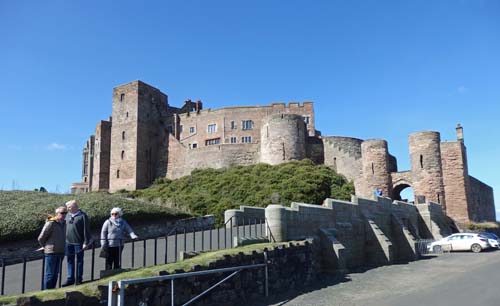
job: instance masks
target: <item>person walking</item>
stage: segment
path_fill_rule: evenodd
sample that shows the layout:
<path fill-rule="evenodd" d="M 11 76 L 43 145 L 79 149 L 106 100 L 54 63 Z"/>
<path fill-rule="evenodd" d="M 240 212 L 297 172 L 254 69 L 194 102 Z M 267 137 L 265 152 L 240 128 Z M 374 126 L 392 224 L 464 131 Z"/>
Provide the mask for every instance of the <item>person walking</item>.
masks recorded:
<path fill-rule="evenodd" d="M 92 241 L 90 230 L 89 218 L 88 218 L 87 214 L 80 209 L 76 200 L 71 200 L 65 204 L 69 213 L 66 215 L 66 246 L 67 268 L 68 270 L 67 279 L 63 286 L 67 286 L 75 284 L 81 284 L 83 279 L 84 255 L 84 250 L 89 246 Z M 76 258 L 76 270 L 75 267 L 75 256 Z"/>
<path fill-rule="evenodd" d="M 55 209 L 56 217 L 49 216 L 38 238 L 39 244 L 44 248 L 45 272 L 43 286 L 43 290 L 55 288 L 60 270 L 60 266 L 64 257 L 65 249 L 65 219 L 67 212 L 67 208 L 62 206 Z"/>
<path fill-rule="evenodd" d="M 109 218 L 103 224 L 101 232 L 101 242 L 102 248 L 105 258 L 105 269 L 108 270 L 121 268 L 121 255 L 124 245 L 123 240 L 124 242 L 125 233 L 128 233 L 132 239 L 137 239 L 138 237 L 133 231 L 129 224 L 122 218 L 123 212 L 121 208 L 116 207 L 111 210 Z"/>

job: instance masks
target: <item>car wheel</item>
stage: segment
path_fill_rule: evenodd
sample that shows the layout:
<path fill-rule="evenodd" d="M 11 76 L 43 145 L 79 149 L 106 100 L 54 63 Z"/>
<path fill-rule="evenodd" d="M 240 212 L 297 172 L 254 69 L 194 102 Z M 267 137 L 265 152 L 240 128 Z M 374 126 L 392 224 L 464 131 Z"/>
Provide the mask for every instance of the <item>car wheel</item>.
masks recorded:
<path fill-rule="evenodd" d="M 441 253 L 442 249 L 442 247 L 438 245 L 437 245 L 433 247 L 433 252 L 436 253 Z"/>
<path fill-rule="evenodd" d="M 471 251 L 475 253 L 478 253 L 482 251 L 482 247 L 478 244 L 473 244 L 471 247 Z"/>

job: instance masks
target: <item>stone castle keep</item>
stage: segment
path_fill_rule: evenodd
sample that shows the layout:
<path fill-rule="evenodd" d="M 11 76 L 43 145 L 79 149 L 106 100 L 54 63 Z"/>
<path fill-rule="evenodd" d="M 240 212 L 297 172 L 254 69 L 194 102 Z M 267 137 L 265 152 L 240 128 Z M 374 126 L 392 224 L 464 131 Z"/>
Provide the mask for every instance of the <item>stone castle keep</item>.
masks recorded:
<path fill-rule="evenodd" d="M 267 106 L 229 107 L 215 110 L 204 109 L 201 101 L 186 101 L 180 109 L 169 105 L 167 95 L 139 80 L 114 88 L 112 102 L 112 115 L 108 121 L 100 121 L 83 149 L 82 182 L 72 184 L 71 192 L 134 190 L 149 187 L 156 178 L 165 177 L 173 179 L 187 175 L 197 168 L 221 168 L 236 165 L 250 165 L 258 163 L 277 164 L 293 160 L 309 159 L 318 164 L 325 164 L 355 183 L 356 196 L 371 197 L 375 189 L 382 188 L 382 194 L 395 200 L 401 200 L 401 191 L 408 187 L 412 187 L 415 197 L 415 203 L 434 202 L 440 204 L 446 214 L 459 222 L 495 220 L 493 191 L 491 187 L 469 175 L 462 126 L 456 126 L 457 140 L 452 142 L 441 142 L 440 133 L 431 131 L 416 132 L 409 136 L 411 170 L 398 171 L 396 158 L 389 153 L 387 142 L 381 139 L 364 140 L 350 137 L 324 136 L 316 130 L 313 103 L 307 102 L 274 103 Z"/>

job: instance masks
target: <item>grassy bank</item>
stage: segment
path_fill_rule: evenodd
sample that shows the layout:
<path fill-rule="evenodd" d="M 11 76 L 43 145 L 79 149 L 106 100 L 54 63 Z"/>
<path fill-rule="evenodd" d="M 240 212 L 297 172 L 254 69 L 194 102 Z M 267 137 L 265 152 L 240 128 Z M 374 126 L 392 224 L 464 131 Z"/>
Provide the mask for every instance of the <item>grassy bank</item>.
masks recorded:
<path fill-rule="evenodd" d="M 169 208 L 157 203 L 153 203 L 145 199 L 133 199 L 127 198 L 121 194 L 93 193 L 77 195 L 67 195 L 46 193 L 42 192 L 20 191 L 0 191 L 0 243 L 4 242 L 28 239 L 34 239 L 43 225 L 48 214 L 53 214 L 56 207 L 64 205 L 65 202 L 75 198 L 79 201 L 81 208 L 89 215 L 91 222 L 91 227 L 95 229 L 100 228 L 105 219 L 109 217 L 109 213 L 110 209 L 117 206 L 123 208 L 127 221 L 134 223 L 149 220 L 164 220 L 175 219 L 189 216 L 188 214 Z"/>

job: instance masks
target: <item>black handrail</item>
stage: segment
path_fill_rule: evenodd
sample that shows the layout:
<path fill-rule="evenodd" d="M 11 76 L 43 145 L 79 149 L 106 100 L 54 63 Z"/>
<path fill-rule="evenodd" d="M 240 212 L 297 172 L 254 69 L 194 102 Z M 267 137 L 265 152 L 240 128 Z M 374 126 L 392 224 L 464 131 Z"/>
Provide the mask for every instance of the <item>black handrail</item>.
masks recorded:
<path fill-rule="evenodd" d="M 22 262 L 22 283 L 21 290 L 23 294 L 26 290 L 27 268 L 27 262 L 31 261 L 42 260 L 42 266 L 40 284 L 41 289 L 43 289 L 46 263 L 43 255 L 38 256 L 6 257 L 0 257 L 1 273 L 0 295 L 5 295 L 5 290 L 6 266 L 16 264 Z M 157 266 L 158 240 L 165 239 L 165 246 L 164 263 L 168 263 L 168 240 L 170 236 L 174 236 L 174 262 L 178 260 L 179 240 L 177 227 L 173 227 L 166 236 L 159 236 L 141 239 L 143 243 L 143 266 L 147 265 L 147 239 L 154 239 L 154 255 L 153 262 Z M 235 224 L 233 216 L 224 223 L 224 247 L 221 243 L 221 227 L 214 229 L 209 229 L 209 250 L 213 250 L 215 245 L 213 237 L 214 231 L 217 235 L 217 250 L 228 248 L 228 233 L 230 237 L 230 244 L 229 248 L 233 247 L 234 232 L 233 227 Z M 243 226 L 243 236 L 246 236 L 246 227 L 249 226 L 250 236 L 253 234 L 258 235 L 258 230 L 257 223 L 261 222 L 261 235 L 264 228 L 267 228 L 269 235 L 269 240 L 275 242 L 275 240 L 265 219 L 258 220 L 255 218 L 253 224 L 250 218 L 244 218 L 236 224 L 236 237 L 240 237 L 241 232 L 239 227 Z M 100 278 L 95 276 L 96 258 L 95 250 L 99 245 L 94 243 L 88 250 L 91 251 L 91 256 L 90 281 Z M 191 240 L 192 239 L 193 252 L 197 250 L 196 243 L 196 234 L 201 231 L 201 251 L 205 251 L 205 234 L 206 230 L 197 231 L 193 228 Z M 125 244 L 131 243 L 131 266 L 135 268 L 135 243 L 139 240 L 129 239 L 119 239 L 123 242 L 119 244 L 125 247 Z M 187 252 L 187 235 L 189 234 L 185 227 L 180 234 L 184 234 L 183 241 L 183 250 Z M 59 269 L 58 286 L 61 287 L 62 277 L 62 267 L 63 263 L 61 260 Z M 119 263 L 122 264 L 122 252 L 119 252 Z M 252 231 L 252 225 L 256 227 Z M 230 227 L 228 231 L 226 225 Z M 81 252 L 87 251 L 83 249 Z"/>

